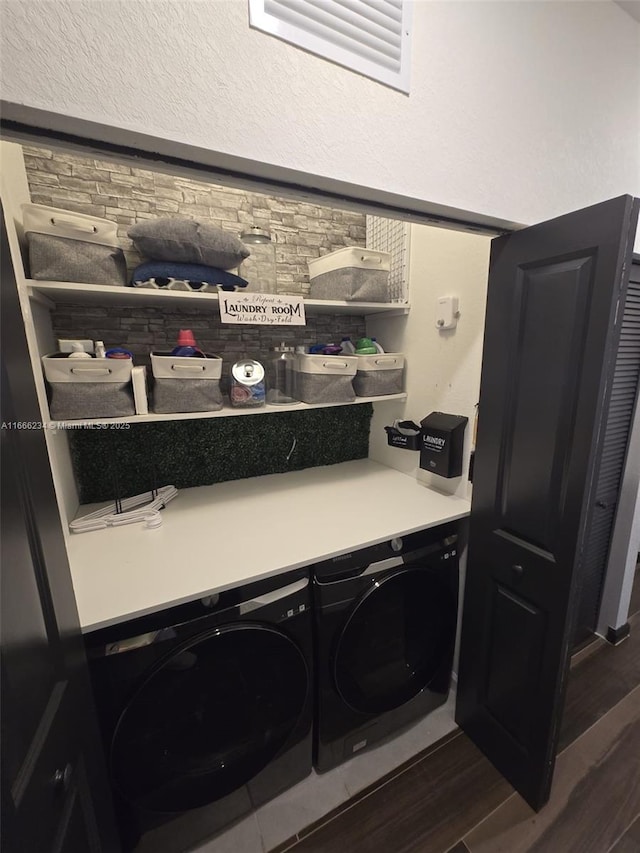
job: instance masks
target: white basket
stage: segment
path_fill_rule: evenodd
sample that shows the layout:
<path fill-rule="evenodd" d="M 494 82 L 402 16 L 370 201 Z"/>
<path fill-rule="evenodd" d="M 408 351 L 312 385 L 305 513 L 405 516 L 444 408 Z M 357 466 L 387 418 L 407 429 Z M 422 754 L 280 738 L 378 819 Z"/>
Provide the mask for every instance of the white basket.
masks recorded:
<path fill-rule="evenodd" d="M 209 355 L 205 358 L 197 357 L 166 355 L 151 353 L 151 360 L 152 370 L 154 378 L 171 379 L 197 379 L 220 380 L 222 373 L 222 358 L 214 355 Z"/>
<path fill-rule="evenodd" d="M 51 383 L 125 383 L 130 381 L 133 363 L 132 359 L 80 358 L 58 357 L 54 354 L 43 356 L 42 360 L 46 379 Z"/>
<path fill-rule="evenodd" d="M 354 356 L 357 360 L 357 373 L 353 381 L 353 385 L 356 395 L 362 397 L 372 397 L 399 393 L 403 391 L 404 353 L 379 353 L 374 355 L 362 355 Z"/>
<path fill-rule="evenodd" d="M 154 379 L 153 398 L 153 411 L 162 414 L 182 412 L 194 412 L 217 411 L 222 410 L 223 402 L 220 387 L 220 381 L 222 370 L 222 357 L 207 354 L 207 358 L 155 353 L 151 353 L 151 360 Z"/>
<path fill-rule="evenodd" d="M 36 204 L 22 204 L 23 226 L 28 246 L 30 277 L 37 280 L 66 281 L 117 286 L 125 286 L 127 279 L 126 259 L 118 241 L 117 224 L 105 219 Z"/>
<path fill-rule="evenodd" d="M 50 355 L 42 358 L 45 376 L 49 384 L 50 394 L 49 407 L 51 418 L 55 420 L 81 419 L 105 417 L 123 417 L 135 414 L 135 406 L 131 379 L 133 363 L 132 359 L 80 358 L 58 357 Z"/>
<path fill-rule="evenodd" d="M 389 278 L 390 254 L 356 247 L 347 247 L 309 261 L 310 292 L 311 298 L 351 301 L 385 302 L 389 300 Z"/>
<path fill-rule="evenodd" d="M 357 360 L 355 356 L 329 356 L 318 354 L 296 354 L 295 370 L 296 374 L 296 393 L 301 401 L 309 404 L 324 403 L 346 403 L 355 401 L 355 394 L 352 382 L 356 372 Z"/>
<path fill-rule="evenodd" d="M 118 247 L 117 223 L 101 218 L 37 204 L 27 203 L 22 204 L 23 226 L 25 234 L 29 232 L 44 234 L 114 247 Z"/>
<path fill-rule="evenodd" d="M 340 375 L 352 377 L 355 375 L 357 368 L 357 356 L 330 356 L 319 354 L 310 354 L 296 353 L 295 371 L 311 374 L 319 374 Z"/>
<path fill-rule="evenodd" d="M 357 371 L 384 371 L 404 368 L 404 353 L 378 353 L 374 355 L 358 355 L 354 356 L 357 360 Z"/>
<path fill-rule="evenodd" d="M 388 272 L 390 268 L 390 254 L 359 247 L 346 247 L 324 255 L 317 259 L 308 260 L 310 280 L 320 275 L 345 268 L 354 268 L 368 270 L 382 270 Z"/>

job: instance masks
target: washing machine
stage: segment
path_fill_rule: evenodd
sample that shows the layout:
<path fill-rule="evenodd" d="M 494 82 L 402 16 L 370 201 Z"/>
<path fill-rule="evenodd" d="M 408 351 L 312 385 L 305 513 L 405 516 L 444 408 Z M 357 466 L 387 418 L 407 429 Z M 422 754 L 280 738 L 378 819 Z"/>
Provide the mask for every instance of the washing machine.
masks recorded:
<path fill-rule="evenodd" d="M 313 664 L 309 575 L 303 569 L 174 607 L 87 635 L 85 639 L 124 849 L 159 852 L 186 850 L 307 776 L 312 768 Z"/>
<path fill-rule="evenodd" d="M 312 566 L 316 653 L 316 712 L 313 762 L 320 772 L 334 768 L 361 750 L 393 734 L 446 702 L 450 684 L 456 631 L 458 590 L 458 530 L 455 522 L 383 542 Z"/>

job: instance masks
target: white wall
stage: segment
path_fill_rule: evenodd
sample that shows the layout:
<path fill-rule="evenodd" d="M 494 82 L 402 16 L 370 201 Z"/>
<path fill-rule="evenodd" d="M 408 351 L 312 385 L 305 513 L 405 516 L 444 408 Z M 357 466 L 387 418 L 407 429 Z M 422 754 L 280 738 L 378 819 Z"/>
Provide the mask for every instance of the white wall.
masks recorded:
<path fill-rule="evenodd" d="M 640 195 L 640 25 L 610 0 L 599 2 L 415 2 L 411 96 L 406 96 L 249 28 L 247 0 L 3 0 L 2 7 L 3 100 L 226 153 L 522 223 L 532 223 L 627 191 Z"/>
<path fill-rule="evenodd" d="M 411 235 L 409 296 L 412 310 L 407 317 L 386 318 L 370 317 L 366 330 L 375 336 L 386 350 L 411 353 L 406 365 L 405 386 L 408 396 L 406 405 L 389 402 L 376 404 L 370 432 L 370 458 L 408 474 L 441 491 L 466 496 L 468 489 L 467 475 L 475 409 L 479 394 L 490 241 L 487 237 L 424 226 L 411 225 Z M 384 427 L 396 418 L 413 420 L 417 423 L 433 410 L 467 416 L 470 420 L 465 432 L 463 477 L 447 479 L 419 469 L 419 453 L 388 446 Z M 460 317 L 456 329 L 442 331 L 436 329 L 436 298 L 445 294 L 459 297 Z"/>

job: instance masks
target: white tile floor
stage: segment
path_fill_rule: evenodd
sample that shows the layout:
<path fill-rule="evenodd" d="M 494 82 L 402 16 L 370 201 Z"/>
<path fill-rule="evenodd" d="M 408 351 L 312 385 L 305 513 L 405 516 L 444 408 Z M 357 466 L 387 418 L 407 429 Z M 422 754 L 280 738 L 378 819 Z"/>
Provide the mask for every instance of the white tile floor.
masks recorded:
<path fill-rule="evenodd" d="M 191 853 L 266 853 L 409 759 L 456 728 L 454 720 L 455 694 L 452 690 L 445 704 L 400 734 L 368 750 L 328 773 L 318 775 L 313 770 L 311 775 L 227 830 L 191 851 Z"/>

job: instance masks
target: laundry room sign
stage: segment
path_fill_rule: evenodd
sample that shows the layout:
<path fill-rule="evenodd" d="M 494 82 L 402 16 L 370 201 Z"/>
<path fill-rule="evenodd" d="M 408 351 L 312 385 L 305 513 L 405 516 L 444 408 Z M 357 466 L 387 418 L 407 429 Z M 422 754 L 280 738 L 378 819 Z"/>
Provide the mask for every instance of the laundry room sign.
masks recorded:
<path fill-rule="evenodd" d="M 220 318 L 222 323 L 233 324 L 290 325 L 306 325 L 304 302 L 302 296 L 279 296 L 274 294 L 252 293 L 228 293 L 221 291 L 219 295 Z"/>

